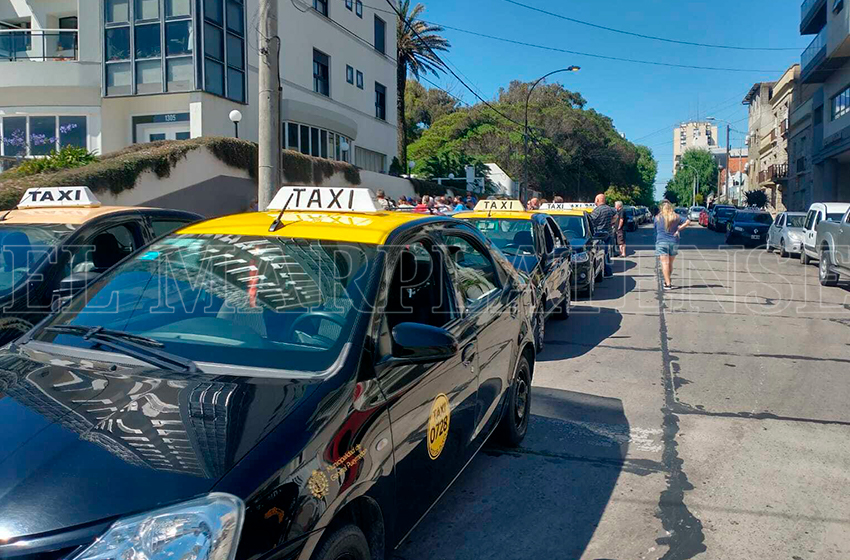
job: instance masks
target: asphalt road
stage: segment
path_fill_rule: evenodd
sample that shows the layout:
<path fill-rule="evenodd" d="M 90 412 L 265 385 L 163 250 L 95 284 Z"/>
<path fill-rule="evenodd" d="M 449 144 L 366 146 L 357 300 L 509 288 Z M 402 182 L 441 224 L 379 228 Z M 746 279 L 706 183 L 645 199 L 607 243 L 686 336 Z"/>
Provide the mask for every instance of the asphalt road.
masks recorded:
<path fill-rule="evenodd" d="M 546 325 L 546 347 L 536 363 L 530 430 L 521 450 L 485 447 L 395 554 L 399 559 L 580 559 L 613 560 L 690 558 L 821 560 L 850 558 L 850 284 L 821 289 L 815 266 L 802 267 L 797 259 L 786 260 L 762 250 L 722 247 L 723 236 L 695 225 L 685 232 L 674 278 L 678 291 L 660 292 L 651 231 L 647 226 L 629 235 L 630 257 L 615 261 L 615 277 L 600 284 L 592 301 L 576 300 L 570 320 Z"/>

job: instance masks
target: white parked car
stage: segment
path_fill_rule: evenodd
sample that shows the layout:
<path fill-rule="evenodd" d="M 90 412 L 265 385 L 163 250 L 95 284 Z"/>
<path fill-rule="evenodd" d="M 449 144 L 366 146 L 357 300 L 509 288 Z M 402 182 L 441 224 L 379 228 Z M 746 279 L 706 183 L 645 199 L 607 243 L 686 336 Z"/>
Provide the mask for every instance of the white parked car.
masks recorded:
<path fill-rule="evenodd" d="M 827 220 L 835 222 L 840 222 L 850 207 L 849 203 L 830 202 L 825 203 L 813 203 L 810 207 L 807 213 L 803 228 L 803 240 L 800 253 L 800 260 L 801 264 L 806 265 L 812 260 L 818 260 L 819 254 L 816 246 L 817 236 L 816 226 L 822 221 Z"/>
<path fill-rule="evenodd" d="M 691 222 L 699 223 L 700 213 L 706 208 L 702 206 L 690 206 L 688 217 Z"/>
<path fill-rule="evenodd" d="M 768 235 L 766 243 L 766 250 L 771 253 L 774 249 L 778 249 L 781 257 L 786 257 L 790 254 L 796 254 L 800 252 L 803 240 L 804 232 L 803 228 L 806 218 L 806 214 L 801 212 L 782 212 L 777 215 L 768 231 Z"/>

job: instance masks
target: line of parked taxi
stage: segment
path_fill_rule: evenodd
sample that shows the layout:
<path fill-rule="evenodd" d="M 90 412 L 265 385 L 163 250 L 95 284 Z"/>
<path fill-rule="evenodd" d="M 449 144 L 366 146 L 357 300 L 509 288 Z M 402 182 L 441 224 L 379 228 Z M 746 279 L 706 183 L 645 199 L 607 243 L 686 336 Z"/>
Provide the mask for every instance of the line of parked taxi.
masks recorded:
<path fill-rule="evenodd" d="M 591 293 L 603 276 L 606 234 L 594 232 L 587 209 L 563 204 L 527 213 L 517 201 L 482 201 L 474 211 L 447 217 L 385 211 L 367 188 L 282 187 L 267 210 L 206 220 L 189 213 L 155 209 L 103 207 L 85 186 L 28 190 L 17 208 L 0 217 L 4 342 L 0 352 L 0 423 L 5 427 L 0 458 L 4 473 L 0 495 L 0 556 L 26 560 L 99 560 L 105 558 L 210 560 L 259 559 L 367 560 L 388 558 L 492 435 L 504 445 L 519 446 L 529 427 L 531 384 L 547 318 L 567 319 L 573 292 Z"/>

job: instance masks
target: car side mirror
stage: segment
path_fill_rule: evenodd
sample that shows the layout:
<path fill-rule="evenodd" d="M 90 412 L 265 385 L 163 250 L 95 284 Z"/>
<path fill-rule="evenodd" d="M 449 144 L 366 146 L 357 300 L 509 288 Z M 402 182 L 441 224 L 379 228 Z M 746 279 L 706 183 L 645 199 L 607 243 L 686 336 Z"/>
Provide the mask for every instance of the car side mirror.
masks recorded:
<path fill-rule="evenodd" d="M 558 247 L 554 249 L 554 257 L 557 261 L 557 259 L 569 258 L 571 251 L 571 247 Z"/>
<path fill-rule="evenodd" d="M 63 306 L 75 295 L 81 291 L 101 274 L 97 272 L 90 271 L 84 272 L 73 273 L 61 280 L 58 287 L 54 292 L 53 304 L 52 305 L 53 310 L 57 310 Z"/>
<path fill-rule="evenodd" d="M 423 364 L 439 362 L 454 357 L 458 352 L 459 344 L 456 338 L 450 332 L 445 329 L 424 324 L 407 322 L 399 324 L 392 329 L 392 361 L 396 364 Z"/>

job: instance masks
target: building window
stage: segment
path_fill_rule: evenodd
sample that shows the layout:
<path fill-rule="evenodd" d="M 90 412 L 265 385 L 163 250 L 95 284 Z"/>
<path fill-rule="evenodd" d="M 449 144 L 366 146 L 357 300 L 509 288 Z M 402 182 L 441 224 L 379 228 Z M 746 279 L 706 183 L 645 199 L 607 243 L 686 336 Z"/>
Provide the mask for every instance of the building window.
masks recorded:
<path fill-rule="evenodd" d="M 363 4 L 361 0 L 356 0 L 355 9 L 356 15 L 361 18 L 363 17 Z"/>
<path fill-rule="evenodd" d="M 356 73 L 356 86 L 361 89 L 364 89 L 364 76 L 362 72 L 358 70 Z"/>
<path fill-rule="evenodd" d="M 377 119 L 386 120 L 386 87 L 376 82 L 375 85 L 375 108 L 376 110 L 375 115 Z"/>
<path fill-rule="evenodd" d="M 72 116 L 36 115 L 38 116 L 5 117 L 0 120 L 0 155 L 10 157 L 43 156 L 64 146 L 74 146 L 87 149 L 87 116 Z"/>
<path fill-rule="evenodd" d="M 354 68 L 347 64 L 346 69 L 346 81 L 350 84 L 354 85 Z"/>
<path fill-rule="evenodd" d="M 204 54 L 203 75 L 204 89 L 209 92 L 244 104 L 246 98 L 245 85 L 245 41 L 244 4 L 242 0 L 203 0 L 204 12 Z"/>
<path fill-rule="evenodd" d="M 192 4 L 190 0 L 104 0 L 106 28 L 104 33 L 105 49 L 105 96 L 159 93 L 166 91 L 187 91 L 195 88 L 193 52 L 195 41 L 193 31 Z M 205 0 L 204 5 L 211 5 L 216 0 Z"/>
<path fill-rule="evenodd" d="M 357 146 L 355 149 L 355 165 L 362 169 L 379 173 L 385 172 L 386 168 L 386 155 Z"/>
<path fill-rule="evenodd" d="M 386 53 L 386 23 L 379 17 L 375 16 L 374 21 L 374 31 L 375 35 L 374 44 L 376 50 L 384 54 Z"/>
<path fill-rule="evenodd" d="M 341 147 L 350 145 L 350 140 L 332 131 L 291 122 L 285 122 L 283 128 L 284 132 L 283 145 L 285 149 L 300 152 L 307 155 L 341 161 L 349 161 L 348 151 L 343 151 Z"/>
<path fill-rule="evenodd" d="M 848 87 L 832 98 L 831 103 L 831 108 L 832 120 L 836 120 L 849 113 L 850 113 L 850 87 Z"/>
<path fill-rule="evenodd" d="M 329 57 L 323 53 L 314 49 L 313 54 L 313 66 L 314 92 L 318 93 L 325 96 L 330 96 L 329 72 Z"/>
<path fill-rule="evenodd" d="M 327 17 L 328 15 L 328 0 L 313 0 L 313 8 L 318 12 Z"/>
<path fill-rule="evenodd" d="M 350 12 L 353 8 L 353 0 L 345 0 L 345 4 L 346 8 L 350 10 Z"/>

